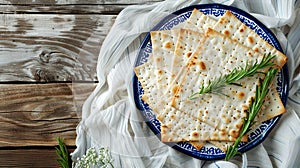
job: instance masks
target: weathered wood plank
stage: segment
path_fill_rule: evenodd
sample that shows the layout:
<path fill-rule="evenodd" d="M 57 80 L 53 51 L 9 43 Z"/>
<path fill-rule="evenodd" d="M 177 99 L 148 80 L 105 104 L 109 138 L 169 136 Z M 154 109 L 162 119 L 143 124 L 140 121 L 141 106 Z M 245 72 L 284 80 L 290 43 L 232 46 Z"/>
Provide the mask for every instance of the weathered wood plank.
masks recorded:
<path fill-rule="evenodd" d="M 77 5 L 51 5 L 37 4 L 34 4 L 30 5 L 0 5 L 0 10 L 2 13 L 11 14 L 17 14 L 21 13 L 34 14 L 44 13 L 51 14 L 58 14 L 56 13 L 63 14 L 118 14 L 118 13 L 129 5 L 124 4 L 118 5 L 109 5 L 111 4 L 105 5 L 81 5 L 83 4 Z"/>
<path fill-rule="evenodd" d="M 9 149 L 1 150 L 0 148 L 0 167 L 3 168 L 51 168 L 58 167 L 58 165 L 56 161 L 57 157 L 54 148 L 53 149 L 49 148 L 50 149 L 17 149 L 7 150 Z M 68 151 L 71 152 L 75 149 L 72 149 Z"/>
<path fill-rule="evenodd" d="M 1 127 L 0 132 L 0 147 L 19 146 L 52 146 L 56 144 L 56 137 L 64 137 L 66 140 L 66 144 L 70 145 L 74 145 L 76 135 L 75 131 L 80 119 L 82 105 L 91 92 L 95 88 L 96 84 L 92 83 L 71 83 L 69 84 L 63 83 L 57 84 L 0 84 L 0 123 Z"/>
<path fill-rule="evenodd" d="M 14 15 L 8 14 L 0 14 L 0 77 L 1 81 L 39 81 L 43 82 L 52 81 L 71 81 L 75 80 L 92 81 L 96 81 L 96 64 L 101 46 L 106 36 L 114 22 L 116 16 L 110 15 L 47 15 L 37 14 L 33 15 L 27 14 L 18 14 Z"/>
<path fill-rule="evenodd" d="M 0 1 L 0 11 L 4 13 L 69 13 L 67 14 L 74 13 L 84 13 L 105 14 L 109 13 L 112 14 L 116 14 L 126 7 L 130 5 L 149 4 L 161 1 L 163 0 L 149 0 L 147 1 L 141 0 L 87 0 L 89 1 L 83 0 L 37 0 L 39 1 L 32 0 L 7 0 L 3 2 Z"/>
<path fill-rule="evenodd" d="M 21 0 L 23 1 L 17 0 L 1 0 L 0 3 L 1 4 L 23 5 L 27 4 L 28 5 L 38 4 L 47 5 L 67 5 L 76 4 L 95 5 L 99 5 L 112 4 L 117 5 L 128 4 L 126 5 L 135 4 L 139 4 L 152 3 L 160 1 L 163 1 L 161 0 L 119 0 Z"/>

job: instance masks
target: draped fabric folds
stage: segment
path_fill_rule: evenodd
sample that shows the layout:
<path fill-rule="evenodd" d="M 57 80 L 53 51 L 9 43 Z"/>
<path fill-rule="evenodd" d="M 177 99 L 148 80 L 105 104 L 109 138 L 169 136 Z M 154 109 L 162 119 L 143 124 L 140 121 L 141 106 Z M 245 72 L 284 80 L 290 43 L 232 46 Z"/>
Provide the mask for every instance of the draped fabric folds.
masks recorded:
<path fill-rule="evenodd" d="M 282 117 L 279 122 L 264 142 L 253 149 L 245 153 L 242 157 L 238 157 L 229 162 L 219 161 L 205 161 L 193 158 L 177 151 L 162 143 L 151 131 L 143 120 L 136 108 L 134 103 L 132 87 L 133 68 L 139 46 L 141 43 L 145 34 L 165 16 L 177 10 L 190 5 L 211 3 L 215 3 L 214 1 L 202 0 L 194 0 L 190 1 L 178 0 L 168 0 L 156 3 L 149 5 L 142 5 L 130 6 L 126 8 L 118 15 L 114 24 L 106 38 L 100 51 L 97 67 L 97 73 L 99 82 L 96 88 L 84 104 L 82 111 L 82 119 L 77 128 L 77 137 L 76 142 L 77 148 L 72 154 L 72 159 L 75 160 L 83 155 L 88 148 L 93 147 L 106 147 L 110 150 L 114 160 L 115 167 L 134 168 L 140 168 L 147 167 L 151 168 L 164 167 L 214 167 L 221 166 L 254 167 L 297 167 L 300 163 L 300 131 L 297 130 L 300 128 L 300 76 L 299 72 L 300 56 L 300 1 L 288 0 L 284 1 L 278 0 L 254 0 L 250 1 L 242 0 L 230 0 L 220 1 L 222 4 L 234 6 L 246 11 L 258 19 L 274 32 L 280 42 L 285 53 L 288 57 L 289 77 L 290 77 L 289 90 L 289 96 L 287 106 L 287 111 Z"/>

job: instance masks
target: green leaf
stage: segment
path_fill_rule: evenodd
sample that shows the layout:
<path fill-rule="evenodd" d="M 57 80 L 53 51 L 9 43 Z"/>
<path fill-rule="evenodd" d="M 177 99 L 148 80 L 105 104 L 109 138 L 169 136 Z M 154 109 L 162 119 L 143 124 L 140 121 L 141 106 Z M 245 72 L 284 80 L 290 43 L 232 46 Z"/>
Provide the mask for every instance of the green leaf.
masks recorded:
<path fill-rule="evenodd" d="M 59 147 L 55 147 L 56 151 L 56 153 L 58 157 L 57 161 L 60 166 L 64 168 L 71 168 L 71 161 L 69 153 L 63 139 L 61 138 L 57 138 L 58 146 Z"/>
<path fill-rule="evenodd" d="M 248 110 L 247 109 L 247 114 L 243 124 L 242 128 L 238 137 L 232 146 L 228 146 L 225 158 L 226 162 L 227 161 L 236 155 L 240 154 L 238 151 L 238 146 L 241 141 L 242 137 L 248 132 L 250 131 L 251 124 L 252 125 L 253 125 L 255 117 L 260 110 L 265 100 L 266 95 L 268 94 L 269 88 L 269 87 L 271 83 L 275 77 L 279 69 L 271 68 L 267 73 L 263 81 L 260 81 L 260 85 L 256 87 L 256 91 L 255 98 L 252 100 Z"/>
<path fill-rule="evenodd" d="M 232 85 L 241 85 L 235 82 L 245 77 L 249 77 L 254 75 L 255 74 L 260 73 L 264 73 L 258 70 L 260 70 L 270 67 L 274 66 L 274 62 L 273 64 L 272 60 L 274 57 L 275 59 L 275 55 L 272 56 L 270 53 L 266 56 L 266 54 L 260 62 L 261 63 L 256 62 L 251 66 L 247 60 L 246 65 L 247 66 L 233 69 L 232 72 L 226 75 L 221 75 L 220 77 L 208 82 L 207 86 L 202 85 L 198 93 L 191 93 L 193 94 L 189 97 L 191 100 L 197 98 L 199 94 L 212 93 L 216 93 L 227 96 L 226 95 L 221 93 L 221 89 L 227 85 L 229 84 Z"/>

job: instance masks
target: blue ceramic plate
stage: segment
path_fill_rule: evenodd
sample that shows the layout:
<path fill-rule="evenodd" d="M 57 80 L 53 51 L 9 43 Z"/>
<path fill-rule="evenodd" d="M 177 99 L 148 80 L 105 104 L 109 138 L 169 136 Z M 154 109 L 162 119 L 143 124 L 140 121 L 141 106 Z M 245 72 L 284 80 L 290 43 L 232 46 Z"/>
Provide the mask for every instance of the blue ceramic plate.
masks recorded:
<path fill-rule="evenodd" d="M 234 15 L 264 39 L 280 51 L 283 51 L 277 39 L 269 29 L 251 15 L 239 9 L 233 7 L 216 4 L 208 4 L 204 5 L 197 5 L 184 8 L 173 13 L 166 17 L 151 30 L 168 30 L 188 19 L 193 9 L 196 8 L 203 12 L 204 14 L 219 17 L 223 15 L 226 10 L 230 10 Z M 179 151 L 193 157 L 205 160 L 222 159 L 225 157 L 225 153 L 218 148 L 209 144 L 204 146 L 201 150 L 197 150 L 188 142 L 168 143 L 167 144 Z M 156 117 L 148 105 L 141 100 L 141 96 L 143 92 L 142 88 L 135 75 L 133 79 L 133 84 L 134 96 L 136 105 L 141 112 L 148 125 L 157 136 L 160 136 L 160 124 Z M 249 142 L 239 144 L 239 152 L 245 152 L 259 144 L 264 140 L 279 120 L 281 116 L 278 116 L 261 124 L 257 129 L 251 131 L 248 136 Z M 288 92 L 288 69 L 286 64 L 277 77 L 277 89 L 284 105 L 286 104 Z M 146 62 L 152 50 L 150 38 L 150 34 L 148 33 L 141 45 L 138 54 L 135 66 L 141 65 Z"/>

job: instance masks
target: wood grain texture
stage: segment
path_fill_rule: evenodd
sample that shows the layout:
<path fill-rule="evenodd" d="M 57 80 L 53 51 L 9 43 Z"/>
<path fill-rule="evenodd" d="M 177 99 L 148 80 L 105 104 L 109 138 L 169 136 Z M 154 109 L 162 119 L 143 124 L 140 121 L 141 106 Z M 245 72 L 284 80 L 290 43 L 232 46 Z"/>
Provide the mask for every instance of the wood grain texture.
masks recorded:
<path fill-rule="evenodd" d="M 75 148 L 76 128 L 80 120 L 82 105 L 97 84 L 96 67 L 99 51 L 104 40 L 115 20 L 118 13 L 129 5 L 144 4 L 152 4 L 161 0 L 109 0 L 0 0 L 0 123 L 2 127 L 0 131 L 0 167 L 58 167 L 54 148 L 57 144 L 55 138 L 60 137 L 65 139 L 66 144 L 73 149 Z"/>
<path fill-rule="evenodd" d="M 49 148 L 50 149 L 10 149 L 0 150 L 0 167 L 3 168 L 9 168 L 13 167 L 20 168 L 50 168 L 59 167 L 56 161 L 57 157 L 54 148 L 53 149 Z M 75 150 L 71 148 L 68 152 L 71 152 Z"/>
<path fill-rule="evenodd" d="M 83 0 L 21 0 L 23 1 L 17 0 L 5 0 L 0 2 L 0 10 L 4 13 L 68 13 L 68 14 L 72 13 L 76 13 L 76 14 L 80 13 L 99 14 L 116 14 L 126 7 L 130 5 L 153 4 L 162 0 L 151 0 L 147 1 L 141 0 L 87 0 L 89 1 Z"/>
<path fill-rule="evenodd" d="M 32 5 L 36 4 L 47 5 L 65 5 L 76 4 L 95 5 L 100 5 L 111 4 L 115 5 L 128 4 L 126 5 L 141 4 L 158 2 L 163 1 L 161 0 L 119 0 L 21 0 L 23 1 L 17 0 L 1 0 L 0 3 L 1 4 L 21 5 Z"/>
<path fill-rule="evenodd" d="M 58 14 L 56 13 L 63 14 L 113 14 L 117 14 L 126 7 L 129 6 L 125 4 L 115 5 L 108 4 L 106 5 L 96 5 L 98 4 L 92 5 L 87 5 L 81 4 L 75 5 L 77 4 L 59 5 L 45 5 L 35 4 L 33 5 L 0 5 L 0 11 L 7 14 L 11 14 L 15 13 L 20 14 L 18 13 L 35 14 L 45 13 L 48 14 Z"/>
<path fill-rule="evenodd" d="M 108 15 L 32 15 L 27 14 L 19 15 L 2 14 L 0 17 L 0 77 L 1 81 L 37 81 L 41 82 L 56 81 L 96 81 L 96 65 L 101 46 L 106 36 L 114 22 L 116 16 Z"/>
<path fill-rule="evenodd" d="M 84 83 L 70 84 L 61 83 L 63 84 L 18 84 L 14 85 L 4 84 L 0 84 L 0 124 L 2 127 L 0 130 L 0 147 L 15 146 L 55 146 L 57 137 L 62 137 L 66 139 L 66 144 L 70 145 L 74 145 L 76 136 L 75 130 L 77 125 L 79 122 L 81 114 L 81 108 L 83 103 L 95 87 L 96 84 L 91 83 L 89 84 Z"/>

